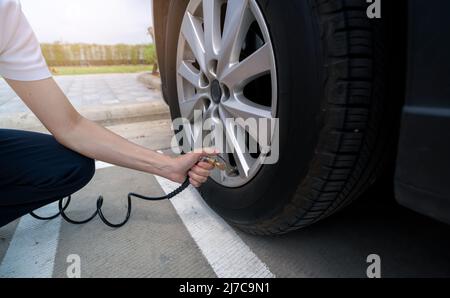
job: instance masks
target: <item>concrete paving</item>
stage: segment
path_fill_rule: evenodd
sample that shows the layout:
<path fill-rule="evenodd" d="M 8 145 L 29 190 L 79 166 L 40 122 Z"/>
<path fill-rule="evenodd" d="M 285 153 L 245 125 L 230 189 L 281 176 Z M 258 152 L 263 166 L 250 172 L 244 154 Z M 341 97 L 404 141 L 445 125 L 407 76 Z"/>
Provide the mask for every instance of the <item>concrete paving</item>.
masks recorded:
<path fill-rule="evenodd" d="M 203 244 L 198 242 L 198 238 L 187 222 L 180 220 L 180 210 L 175 210 L 169 201 L 151 203 L 134 200 L 131 220 L 125 227 L 116 230 L 106 227 L 97 219 L 87 225 L 75 226 L 61 221 L 42 222 L 33 220 L 34 228 L 22 229 L 24 218 L 0 229 L 0 236 L 4 239 L 0 243 L 0 276 L 19 276 L 67 277 L 68 260 L 68 256 L 75 254 L 81 258 L 81 277 L 214 277 L 219 275 L 211 268 L 217 269 L 217 264 L 212 262 Z M 382 277 L 450 277 L 450 236 L 450 227 L 416 214 L 396 205 L 389 193 L 372 190 L 348 209 L 312 227 L 278 237 L 256 237 L 234 230 L 246 247 L 239 249 L 227 247 L 231 255 L 239 256 L 250 251 L 277 277 L 366 277 L 367 256 L 374 253 L 381 256 Z M 119 221 L 125 216 L 126 192 L 133 191 L 154 195 L 162 194 L 162 186 L 152 176 L 120 168 L 113 167 L 98 170 L 94 180 L 83 190 L 76 194 L 68 211 L 72 217 L 81 219 L 89 215 L 94 209 L 96 197 L 102 193 L 105 198 L 104 208 L 106 216 L 113 221 Z M 52 239 L 43 240 L 42 231 L 56 225 L 58 229 Z M 220 266 L 233 267 L 234 262 L 231 257 L 222 259 Z M 4 256 L 11 247 L 19 250 L 19 257 Z M 196 220 L 196 225 L 207 225 L 208 221 L 202 216 Z M 32 251 L 51 252 L 47 257 L 44 252 L 34 257 Z M 193 208 L 192 214 L 202 214 L 202 210 Z M 33 242 L 22 241 L 31 237 Z M 21 241 L 28 244 L 20 246 Z M 227 229 L 224 223 L 223 232 Z M 44 244 L 45 250 L 39 247 Z M 50 272 L 48 276 L 42 274 Z"/>
<path fill-rule="evenodd" d="M 99 219 L 85 226 L 76 226 L 65 223 L 61 223 L 59 244 L 55 258 L 53 277 L 66 277 L 67 263 L 67 256 L 71 254 L 78 254 L 82 259 L 84 277 L 185 277 L 191 275 L 195 275 L 199 277 L 214 277 L 215 274 L 189 234 L 171 204 L 167 201 L 150 203 L 139 200 L 133 200 L 133 212 L 129 223 L 121 229 L 112 229 L 102 224 Z M 164 194 L 153 176 L 118 168 L 109 168 L 99 170 L 94 180 L 89 186 L 74 196 L 74 202 L 71 206 L 69 212 L 73 218 L 82 218 L 86 216 L 93 210 L 97 196 L 101 194 L 105 197 L 104 207 L 105 215 L 114 222 L 121 221 L 126 213 L 126 195 L 131 190 L 139 193 L 157 195 Z"/>
<path fill-rule="evenodd" d="M 159 74 L 153 74 L 150 72 L 145 72 L 138 75 L 138 80 L 149 88 L 161 91 L 162 86 L 161 81 Z"/>
<path fill-rule="evenodd" d="M 104 125 L 111 125 L 121 123 L 166 119 L 169 115 L 168 107 L 161 98 L 161 93 L 138 81 L 139 74 L 100 74 L 98 75 L 60 76 L 55 77 L 56 81 L 72 103 L 83 116 Z M 6 128 L 21 129 L 36 131 L 44 129 L 39 121 L 6 83 L 3 79 L 0 79 L 0 127 Z"/>
<path fill-rule="evenodd" d="M 145 85 L 137 81 L 139 74 L 99 74 L 96 75 L 54 76 L 55 80 L 76 108 L 82 108 L 89 106 L 125 104 L 156 101 L 160 99 L 160 93 L 148 89 Z M 3 79 L 0 79 L 0 115 L 4 114 L 25 112 L 29 110 L 20 100 L 14 92 L 9 87 Z"/>

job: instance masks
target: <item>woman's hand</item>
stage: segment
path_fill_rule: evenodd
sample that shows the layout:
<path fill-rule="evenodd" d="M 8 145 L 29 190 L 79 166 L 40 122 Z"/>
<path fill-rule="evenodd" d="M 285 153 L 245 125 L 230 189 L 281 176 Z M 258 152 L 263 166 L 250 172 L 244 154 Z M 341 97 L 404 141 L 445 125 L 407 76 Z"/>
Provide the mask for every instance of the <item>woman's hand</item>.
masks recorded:
<path fill-rule="evenodd" d="M 218 155 L 213 149 L 205 149 L 204 151 L 198 152 L 193 152 L 174 158 L 172 167 L 173 171 L 168 178 L 173 181 L 179 183 L 183 183 L 188 175 L 191 184 L 195 187 L 199 187 L 206 182 L 210 174 L 210 171 L 214 169 L 214 166 L 206 162 L 200 160 L 205 157 Z"/>

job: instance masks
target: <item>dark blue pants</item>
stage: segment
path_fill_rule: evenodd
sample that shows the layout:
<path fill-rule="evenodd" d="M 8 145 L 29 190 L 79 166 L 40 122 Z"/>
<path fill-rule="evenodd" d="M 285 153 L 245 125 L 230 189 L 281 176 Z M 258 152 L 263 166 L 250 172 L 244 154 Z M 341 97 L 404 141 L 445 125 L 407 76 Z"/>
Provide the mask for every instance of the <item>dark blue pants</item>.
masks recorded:
<path fill-rule="evenodd" d="M 93 160 L 72 151 L 59 144 L 52 136 L 36 133 L 4 129 L 0 129 L 0 227 L 30 212 L 74 193 L 84 187 L 92 178 L 95 172 L 95 164 Z"/>

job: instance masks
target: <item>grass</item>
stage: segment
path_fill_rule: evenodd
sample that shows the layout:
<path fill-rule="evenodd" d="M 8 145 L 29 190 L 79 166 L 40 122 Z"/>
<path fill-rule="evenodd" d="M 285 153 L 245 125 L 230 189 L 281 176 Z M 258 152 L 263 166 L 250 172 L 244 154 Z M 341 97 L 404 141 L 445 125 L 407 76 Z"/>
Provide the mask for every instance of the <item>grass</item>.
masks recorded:
<path fill-rule="evenodd" d="M 78 66 L 50 67 L 51 71 L 52 71 L 53 75 L 74 75 L 95 74 L 120 73 L 134 73 L 148 71 L 152 71 L 152 66 L 148 65 L 113 65 L 109 66 Z"/>

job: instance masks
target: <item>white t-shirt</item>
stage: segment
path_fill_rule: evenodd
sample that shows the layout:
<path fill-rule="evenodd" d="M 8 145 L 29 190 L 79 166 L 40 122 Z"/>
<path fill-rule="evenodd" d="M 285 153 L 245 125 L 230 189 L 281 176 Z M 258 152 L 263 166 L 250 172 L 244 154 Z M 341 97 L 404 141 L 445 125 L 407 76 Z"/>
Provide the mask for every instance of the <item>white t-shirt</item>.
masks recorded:
<path fill-rule="evenodd" d="M 19 0 L 0 0 L 0 76 L 9 79 L 21 81 L 34 81 L 48 78 L 52 76 L 43 57 L 40 46 L 35 35 L 24 14 L 23 14 Z"/>

